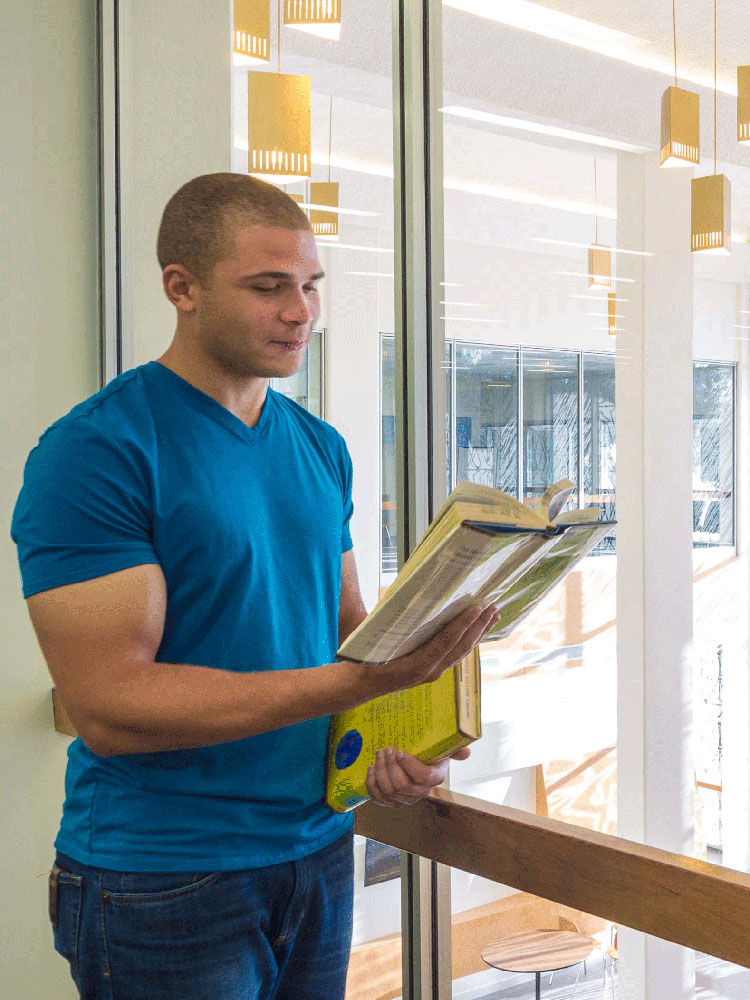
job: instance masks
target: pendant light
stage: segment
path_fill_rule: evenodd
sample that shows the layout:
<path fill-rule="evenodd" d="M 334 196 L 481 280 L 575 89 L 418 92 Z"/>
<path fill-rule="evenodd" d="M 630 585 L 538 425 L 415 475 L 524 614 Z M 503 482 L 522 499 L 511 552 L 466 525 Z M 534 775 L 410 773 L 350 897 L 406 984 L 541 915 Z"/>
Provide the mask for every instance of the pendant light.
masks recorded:
<path fill-rule="evenodd" d="M 254 65 L 270 62 L 270 0 L 234 0 L 233 9 L 233 49 L 235 56 L 235 65 Z"/>
<path fill-rule="evenodd" d="M 742 143 L 750 143 L 750 65 L 737 66 L 737 87 L 738 91 L 737 108 L 737 133 L 738 141 Z"/>
<path fill-rule="evenodd" d="M 340 36 L 341 22 L 341 0 L 284 0 L 284 22 L 285 26 L 307 32 L 329 40 L 338 41 Z"/>
<path fill-rule="evenodd" d="M 672 0 L 673 13 L 674 67 L 674 85 L 667 88 L 662 95 L 661 108 L 661 131 L 660 160 L 661 166 L 670 167 L 692 165 L 700 162 L 700 139 L 699 94 L 677 87 L 676 9 L 675 0 Z"/>
<path fill-rule="evenodd" d="M 598 237 L 598 213 L 596 156 L 594 156 L 594 189 L 595 211 L 595 242 L 588 247 L 588 288 L 611 288 L 611 252 L 609 247 L 599 244 Z"/>
<path fill-rule="evenodd" d="M 277 183 L 285 183 L 311 176 L 311 96 L 310 77 L 304 76 L 280 74 L 281 0 L 278 0 L 278 65 L 276 73 L 252 71 L 248 72 L 248 172 L 264 180 Z"/>
<path fill-rule="evenodd" d="M 714 0 L 714 174 L 702 177 L 693 178 L 691 182 L 691 251 L 715 254 L 729 254 L 731 249 L 730 234 L 731 198 L 731 186 L 727 175 L 717 173 L 717 0 Z"/>
<path fill-rule="evenodd" d="M 339 203 L 339 182 L 331 182 L 330 176 L 331 172 L 332 114 L 332 97 L 331 95 L 329 112 L 328 182 L 310 182 L 310 221 L 314 235 L 332 241 L 339 240 L 338 211 L 326 211 L 322 208 L 312 206 L 325 206 L 334 209 L 338 209 Z"/>
<path fill-rule="evenodd" d="M 616 293 L 610 292 L 607 297 L 608 299 L 608 331 L 609 335 L 613 336 L 617 334 L 616 319 Z"/>

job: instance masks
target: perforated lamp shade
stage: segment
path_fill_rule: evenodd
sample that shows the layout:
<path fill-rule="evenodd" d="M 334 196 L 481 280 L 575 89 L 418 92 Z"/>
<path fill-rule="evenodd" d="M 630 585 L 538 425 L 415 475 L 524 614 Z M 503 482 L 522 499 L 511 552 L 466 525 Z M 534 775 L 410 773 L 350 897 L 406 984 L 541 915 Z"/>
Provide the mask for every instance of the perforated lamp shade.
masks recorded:
<path fill-rule="evenodd" d="M 691 251 L 719 254 L 730 254 L 731 184 L 725 174 L 715 174 L 691 179 Z"/>
<path fill-rule="evenodd" d="M 684 166 L 700 163 L 700 139 L 699 94 L 670 85 L 663 93 L 661 107 L 661 129 L 660 160 L 661 166 Z"/>
<path fill-rule="evenodd" d="M 738 91 L 737 106 L 737 136 L 739 142 L 750 142 L 750 65 L 737 66 L 737 87 Z"/>
<path fill-rule="evenodd" d="M 340 36 L 341 22 L 341 0 L 284 0 L 284 22 L 285 26 L 307 32 L 331 40 L 338 41 Z"/>
<path fill-rule="evenodd" d="M 233 50 L 236 57 L 234 62 L 246 65 L 261 64 L 270 62 L 270 0 L 234 0 L 233 9 Z"/>
<path fill-rule="evenodd" d="M 588 248 L 588 288 L 611 288 L 611 252 L 609 247 L 594 243 Z"/>
<path fill-rule="evenodd" d="M 309 77 L 268 72 L 248 72 L 248 173 L 274 183 L 285 183 L 309 177 L 311 166 L 311 90 Z"/>
<path fill-rule="evenodd" d="M 330 239 L 337 240 L 339 235 L 338 226 L 338 212 L 328 212 L 320 208 L 310 208 L 310 221 L 314 235 Z M 310 205 L 327 206 L 338 209 L 339 199 L 339 182 L 312 182 L 310 186 Z"/>

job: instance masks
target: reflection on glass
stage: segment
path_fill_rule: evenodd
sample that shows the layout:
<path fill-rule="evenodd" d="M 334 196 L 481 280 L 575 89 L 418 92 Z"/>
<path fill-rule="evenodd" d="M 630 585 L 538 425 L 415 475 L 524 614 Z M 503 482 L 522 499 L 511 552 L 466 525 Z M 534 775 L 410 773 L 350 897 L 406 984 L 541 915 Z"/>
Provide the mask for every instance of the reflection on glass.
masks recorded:
<path fill-rule="evenodd" d="M 397 525 L 395 409 L 395 338 L 385 334 L 381 339 L 381 537 L 380 583 L 381 595 L 397 574 Z"/>
<path fill-rule="evenodd" d="M 597 506 L 602 508 L 604 520 L 616 520 L 615 487 L 616 477 L 615 408 L 615 360 L 613 355 L 583 354 L 583 488 L 582 507 Z M 612 530 L 597 546 L 593 554 L 615 551 L 615 530 Z"/>
<path fill-rule="evenodd" d="M 456 343 L 456 471 L 453 485 L 461 479 L 497 488 L 516 496 L 518 487 L 517 437 L 518 433 L 518 381 L 517 377 L 518 351 L 494 346 Z"/>
<path fill-rule="evenodd" d="M 381 533 L 380 590 L 381 595 L 397 574 L 397 518 L 395 434 L 395 339 L 393 335 L 381 335 L 381 382 Z M 446 340 L 444 357 L 446 412 L 446 495 L 451 492 L 452 444 L 454 439 L 452 415 L 453 411 L 451 369 L 453 345 Z"/>
<path fill-rule="evenodd" d="M 531 504 L 536 502 L 549 484 L 567 477 L 581 489 L 578 463 L 579 449 L 579 385 L 578 380 L 579 356 L 576 352 L 523 350 L 523 497 L 525 502 Z M 570 507 L 578 505 L 575 493 L 569 502 Z"/>
<path fill-rule="evenodd" d="M 693 396 L 693 518 L 694 546 L 734 545 L 734 365 L 698 362 L 694 365 Z"/>
<path fill-rule="evenodd" d="M 303 364 L 299 371 L 287 378 L 270 378 L 269 383 L 271 388 L 296 402 L 319 418 L 324 419 L 324 379 L 323 374 L 324 330 L 315 330 L 304 356 Z"/>

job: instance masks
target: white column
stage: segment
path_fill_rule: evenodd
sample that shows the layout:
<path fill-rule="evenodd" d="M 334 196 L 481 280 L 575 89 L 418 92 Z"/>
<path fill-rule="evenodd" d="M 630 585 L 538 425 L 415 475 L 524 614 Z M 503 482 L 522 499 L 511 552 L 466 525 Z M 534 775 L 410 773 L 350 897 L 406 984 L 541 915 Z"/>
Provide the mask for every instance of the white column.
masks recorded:
<path fill-rule="evenodd" d="M 620 306 L 623 330 L 617 337 L 617 462 L 618 800 L 618 833 L 628 839 L 689 855 L 693 846 L 694 776 L 691 754 L 692 702 L 690 652 L 692 633 L 692 413 L 693 265 L 690 249 L 690 170 L 659 169 L 657 155 L 621 155 L 618 166 L 618 247 L 653 251 L 653 258 L 616 255 L 618 276 L 636 279 L 634 284 L 616 283 L 617 293 L 628 300 Z M 687 1000 L 694 995 L 694 953 L 661 940 L 626 930 L 620 932 L 620 1000 Z"/>
<path fill-rule="evenodd" d="M 750 342 L 738 342 L 736 440 L 736 541 L 738 564 L 735 578 L 740 594 L 739 603 L 741 610 L 728 642 L 723 645 L 722 750 L 722 864 L 743 871 L 750 871 L 750 672 L 748 668 L 750 627 L 748 601 L 748 569 L 750 558 L 747 520 L 746 516 L 750 471 L 747 460 L 750 437 Z M 746 284 L 738 288 L 738 309 L 750 310 L 750 298 Z"/>

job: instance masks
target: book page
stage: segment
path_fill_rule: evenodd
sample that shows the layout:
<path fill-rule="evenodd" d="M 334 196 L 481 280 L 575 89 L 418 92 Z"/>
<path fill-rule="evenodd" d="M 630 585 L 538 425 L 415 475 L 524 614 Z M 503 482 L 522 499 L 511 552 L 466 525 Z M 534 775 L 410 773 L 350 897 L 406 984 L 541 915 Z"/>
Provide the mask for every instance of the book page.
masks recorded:
<path fill-rule="evenodd" d="M 576 488 L 574 483 L 567 479 L 563 479 L 549 486 L 534 506 L 534 511 L 545 524 L 551 524 L 562 510 L 569 497 L 574 493 Z"/>
<path fill-rule="evenodd" d="M 512 630 L 575 565 L 591 551 L 598 542 L 612 527 L 611 523 L 593 525 L 571 526 L 560 536 L 553 539 L 551 545 L 529 571 L 495 601 L 501 615 L 499 621 L 485 636 L 486 640 L 506 637 Z"/>
<path fill-rule="evenodd" d="M 384 662 L 410 652 L 427 642 L 447 623 L 471 604 L 479 591 L 502 570 L 503 564 L 528 541 L 530 536 L 524 533 L 491 533 L 459 525 L 426 562 L 422 563 L 385 604 L 379 604 L 338 649 L 338 655 L 367 662 Z"/>

